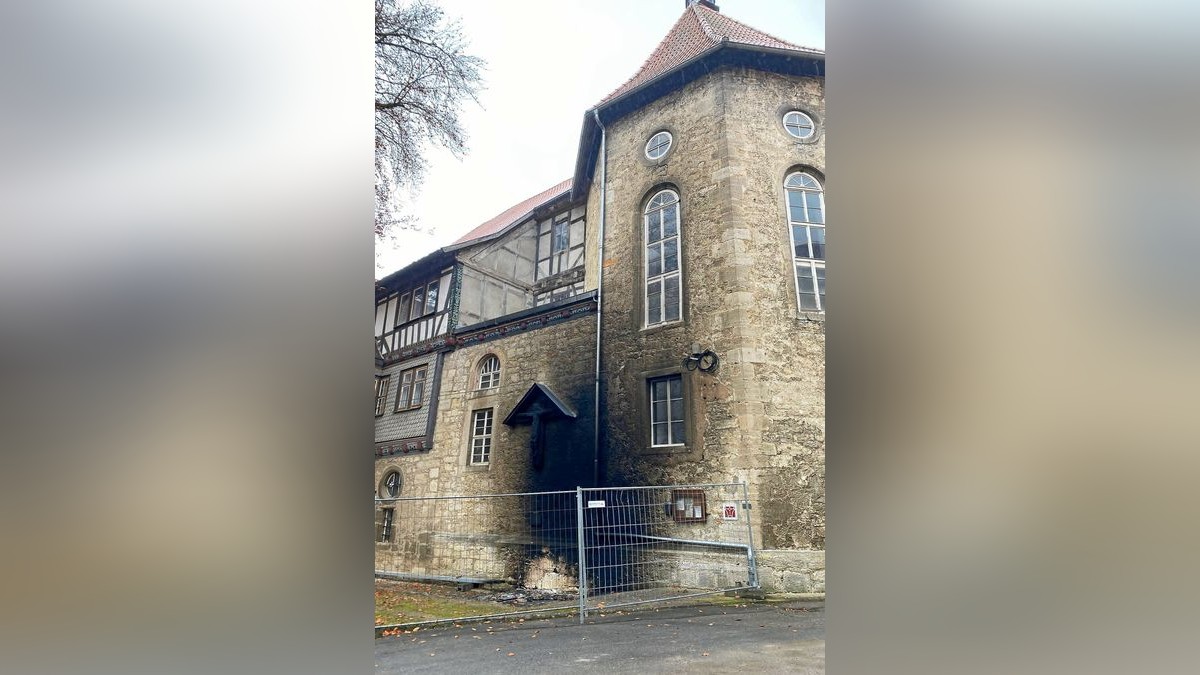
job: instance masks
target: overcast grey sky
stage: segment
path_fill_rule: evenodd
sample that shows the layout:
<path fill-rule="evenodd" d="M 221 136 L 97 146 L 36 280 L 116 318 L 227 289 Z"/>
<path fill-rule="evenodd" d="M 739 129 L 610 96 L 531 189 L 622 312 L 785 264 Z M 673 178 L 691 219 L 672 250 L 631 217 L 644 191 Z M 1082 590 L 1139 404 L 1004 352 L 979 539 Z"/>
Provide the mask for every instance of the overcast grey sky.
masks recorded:
<path fill-rule="evenodd" d="M 516 203 L 572 176 L 583 113 L 635 73 L 684 11 L 685 0 L 522 0 L 504 3 L 490 0 L 438 0 L 449 16 L 459 16 L 472 53 L 488 61 L 480 107 L 470 103 L 462 118 L 470 136 L 468 154 L 460 161 L 441 149 L 432 151 L 428 176 L 413 206 L 422 231 L 400 233 L 395 242 L 378 245 L 376 276 L 383 276 L 449 242 Z M 723 14 L 795 44 L 825 49 L 824 0 L 717 0 Z"/>

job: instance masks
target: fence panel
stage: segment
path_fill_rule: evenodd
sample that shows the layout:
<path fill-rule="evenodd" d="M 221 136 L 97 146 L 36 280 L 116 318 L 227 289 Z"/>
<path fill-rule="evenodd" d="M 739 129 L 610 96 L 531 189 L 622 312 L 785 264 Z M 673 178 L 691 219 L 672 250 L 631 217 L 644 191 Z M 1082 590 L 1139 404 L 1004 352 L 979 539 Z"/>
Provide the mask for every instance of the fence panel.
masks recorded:
<path fill-rule="evenodd" d="M 376 499 L 376 577 L 394 582 L 407 595 L 396 602 L 411 607 L 381 627 L 409 626 L 455 619 L 515 615 L 578 608 L 578 563 L 577 491 L 417 498 Z"/>
<path fill-rule="evenodd" d="M 582 623 L 588 611 L 718 593 L 758 585 L 745 483 L 579 489 L 568 491 L 470 496 L 376 499 L 376 576 L 403 587 L 414 598 L 399 598 L 391 621 L 376 628 L 396 628 L 437 622 L 537 613 L 578 611 Z"/>
<path fill-rule="evenodd" d="M 581 541 L 585 574 L 581 584 L 586 591 L 581 598 L 581 622 L 587 611 L 718 593 L 758 586 L 745 484 L 733 483 L 615 488 L 581 489 L 582 514 Z"/>

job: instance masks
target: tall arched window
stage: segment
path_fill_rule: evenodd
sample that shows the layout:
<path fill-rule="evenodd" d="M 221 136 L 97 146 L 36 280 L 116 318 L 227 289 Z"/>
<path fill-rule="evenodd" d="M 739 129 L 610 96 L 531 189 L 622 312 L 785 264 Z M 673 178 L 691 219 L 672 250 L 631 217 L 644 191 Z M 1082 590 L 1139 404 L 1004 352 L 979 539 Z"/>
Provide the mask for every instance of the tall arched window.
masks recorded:
<path fill-rule="evenodd" d="M 808 311 L 825 311 L 825 219 L 822 187 L 816 178 L 806 172 L 795 172 L 786 177 L 785 186 L 787 196 L 788 216 L 794 255 L 796 286 L 799 308 Z"/>
<path fill-rule="evenodd" d="M 488 355 L 480 362 L 478 382 L 478 389 L 487 389 L 499 386 L 500 382 L 501 366 L 499 358 L 495 355 Z"/>
<path fill-rule="evenodd" d="M 650 326 L 679 320 L 681 315 L 681 285 L 679 233 L 679 197 L 673 190 L 663 190 L 654 195 L 648 202 L 644 212 L 645 258 L 645 324 Z"/>

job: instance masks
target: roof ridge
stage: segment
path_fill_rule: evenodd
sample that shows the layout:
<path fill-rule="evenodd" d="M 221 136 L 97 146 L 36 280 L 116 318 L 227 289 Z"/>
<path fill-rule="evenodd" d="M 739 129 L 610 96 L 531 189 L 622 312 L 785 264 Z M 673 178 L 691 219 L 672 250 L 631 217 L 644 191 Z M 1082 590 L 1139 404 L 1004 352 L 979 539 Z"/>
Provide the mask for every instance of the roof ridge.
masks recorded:
<path fill-rule="evenodd" d="M 716 43 L 720 43 L 720 39 L 713 36 L 706 28 L 697 13 L 684 11 L 667 32 L 653 50 L 649 54 L 635 73 L 604 97 L 596 107 L 613 98 L 617 94 L 625 89 L 632 83 L 640 78 L 644 73 L 650 69 L 652 64 L 656 61 L 655 57 L 671 42 L 676 38 L 678 30 L 689 16 L 693 16 L 703 32 Z"/>
<path fill-rule="evenodd" d="M 699 9 L 701 5 L 698 2 L 689 6 L 688 9 L 692 10 L 696 15 L 702 29 L 710 38 L 717 42 L 721 42 L 727 39 L 727 37 L 717 34 L 715 30 L 710 26 L 704 16 L 700 13 Z"/>
<path fill-rule="evenodd" d="M 536 209 L 570 191 L 573 185 L 573 177 L 569 177 L 510 206 L 491 218 L 478 225 L 450 244 L 450 247 L 457 248 L 473 241 L 496 235 L 504 231 L 509 227 L 523 221 Z"/>
<path fill-rule="evenodd" d="M 725 14 L 704 7 L 705 11 L 721 17 L 722 21 L 728 21 L 748 30 L 799 50 L 808 51 L 820 51 L 810 48 L 801 46 L 786 40 L 781 39 L 776 36 L 737 20 Z M 724 39 L 734 42 L 742 42 L 738 40 L 724 35 Z M 699 10 L 701 4 L 696 4 L 691 8 Z M 702 24 L 707 25 L 707 21 L 702 18 Z"/>

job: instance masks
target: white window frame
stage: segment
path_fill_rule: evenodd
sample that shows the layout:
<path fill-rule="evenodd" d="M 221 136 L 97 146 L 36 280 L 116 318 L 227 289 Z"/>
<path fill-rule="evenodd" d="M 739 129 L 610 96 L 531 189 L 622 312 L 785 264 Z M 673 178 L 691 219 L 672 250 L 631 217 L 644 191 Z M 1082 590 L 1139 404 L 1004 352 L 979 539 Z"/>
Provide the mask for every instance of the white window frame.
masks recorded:
<path fill-rule="evenodd" d="M 808 114 L 799 110 L 791 110 L 784 115 L 782 121 L 785 131 L 791 136 L 800 140 L 807 140 L 813 138 L 816 134 L 817 129 L 815 120 Z M 789 118 L 797 115 L 800 119 L 793 123 L 795 126 L 808 127 L 808 133 L 804 135 L 796 135 L 789 127 Z"/>
<path fill-rule="evenodd" d="M 659 448 L 664 447 L 684 447 L 686 443 L 687 432 L 686 411 L 686 404 L 683 390 L 684 386 L 682 374 L 672 374 L 659 377 L 655 377 L 647 379 L 647 401 L 649 402 L 650 440 L 651 447 Z M 666 404 L 666 420 L 656 420 L 654 412 L 655 404 L 654 385 L 659 382 L 667 382 L 667 399 L 662 399 Z M 667 429 L 667 443 L 656 443 L 654 430 L 655 424 L 665 424 Z M 680 401 L 682 414 L 678 419 L 674 418 L 671 412 L 671 402 L 676 400 Z M 670 384 L 671 380 L 678 380 L 680 393 L 678 398 L 672 398 L 670 392 Z M 677 443 L 672 430 L 674 422 L 680 422 L 683 436 Z"/>
<path fill-rule="evenodd" d="M 657 192 L 646 202 L 646 206 L 643 210 L 643 243 L 642 247 L 643 265 L 643 326 L 647 328 L 681 322 L 684 315 L 684 294 L 682 280 L 683 267 L 681 200 L 679 195 L 674 189 L 665 189 Z M 650 275 L 650 258 L 647 252 L 652 245 L 649 240 L 651 217 L 660 215 L 670 204 L 675 204 L 675 234 L 671 237 L 662 237 L 654 243 L 659 249 L 660 273 L 654 276 Z M 679 290 L 679 316 L 673 319 L 666 319 L 666 282 L 670 279 L 675 279 Z M 662 255 L 666 242 L 672 238 L 675 242 L 677 268 L 672 271 L 664 273 L 660 267 L 665 267 L 665 256 Z M 650 323 L 650 284 L 657 281 L 659 285 L 659 321 Z M 662 194 L 670 194 L 675 200 L 652 208 L 654 201 Z M 665 223 L 660 218 L 660 236 L 665 230 Z"/>
<path fill-rule="evenodd" d="M 644 153 L 647 159 L 654 160 L 662 159 L 671 149 L 673 145 L 673 136 L 669 131 L 661 130 L 652 135 L 647 141 L 644 147 Z M 651 147 L 653 145 L 657 147 L 661 147 L 661 152 L 656 155 L 651 155 Z M 666 144 L 662 145 L 656 144 L 656 140 L 663 136 L 666 136 Z"/>
<path fill-rule="evenodd" d="M 821 270 L 823 277 L 826 264 L 824 259 L 795 256 L 796 246 L 795 229 L 803 226 L 809 251 L 812 255 L 812 229 L 819 228 L 824 234 L 827 221 L 823 186 L 818 178 L 807 171 L 800 170 L 789 173 L 784 182 L 784 206 L 790 245 L 790 254 L 793 260 L 793 282 L 798 311 L 825 313 L 826 305 L 817 280 L 817 269 Z M 806 193 L 815 192 L 818 196 L 823 223 L 816 223 L 806 220 L 796 221 L 792 219 L 789 195 L 793 192 Z M 814 294 L 817 309 L 803 307 L 798 270 L 801 266 L 807 267 L 813 280 Z M 818 189 L 808 187 L 789 187 L 792 177 L 802 175 L 812 180 Z M 808 208 L 806 199 L 804 205 L 806 217 Z"/>
<path fill-rule="evenodd" d="M 482 359 L 478 368 L 478 376 L 476 382 L 476 386 L 477 390 L 482 390 L 491 389 L 499 386 L 502 368 L 499 357 L 494 354 L 489 354 Z"/>
<path fill-rule="evenodd" d="M 386 472 L 383 480 L 381 484 L 381 498 L 388 499 L 393 499 L 398 498 L 402 485 L 402 478 L 398 470 L 393 469 Z M 390 479 L 395 475 L 395 490 L 391 490 Z"/>
<path fill-rule="evenodd" d="M 485 466 L 490 465 L 490 454 L 493 446 L 494 430 L 494 408 L 477 409 L 472 412 L 471 421 L 469 455 L 469 464 L 473 466 Z"/>

